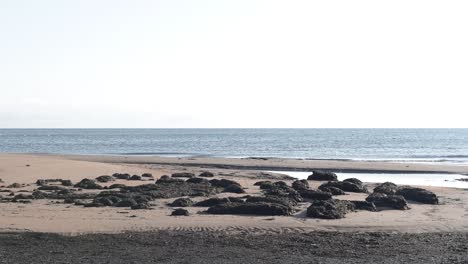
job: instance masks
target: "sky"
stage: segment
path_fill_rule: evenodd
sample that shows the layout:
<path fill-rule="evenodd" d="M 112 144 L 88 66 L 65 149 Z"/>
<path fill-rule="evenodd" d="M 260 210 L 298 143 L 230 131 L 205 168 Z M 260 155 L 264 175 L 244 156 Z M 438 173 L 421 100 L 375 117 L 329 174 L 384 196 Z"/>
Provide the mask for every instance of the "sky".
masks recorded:
<path fill-rule="evenodd" d="M 243 0 L 199 0 L 195 1 L 171 0 L 83 0 L 79 1 L 47 0 L 1 0 L 0 6 L 0 128 L 100 128 L 127 127 L 170 128 L 197 127 L 236 128 L 241 127 L 268 128 L 297 127 L 304 128 L 327 127 L 468 127 L 468 15 L 468 1 L 397 0 L 381 1 Z"/>

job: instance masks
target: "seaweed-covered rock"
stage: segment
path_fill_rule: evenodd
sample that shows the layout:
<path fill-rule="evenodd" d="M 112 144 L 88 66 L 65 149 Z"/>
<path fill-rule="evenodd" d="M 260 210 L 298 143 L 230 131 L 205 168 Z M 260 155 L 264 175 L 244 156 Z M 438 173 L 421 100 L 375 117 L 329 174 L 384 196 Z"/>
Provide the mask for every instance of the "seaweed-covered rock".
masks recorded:
<path fill-rule="evenodd" d="M 186 172 L 180 172 L 178 173 L 173 173 L 171 176 L 171 177 L 176 178 L 190 178 L 195 177 L 195 174 Z"/>
<path fill-rule="evenodd" d="M 176 209 L 171 213 L 171 216 L 189 216 L 189 214 L 188 210 L 180 208 Z"/>
<path fill-rule="evenodd" d="M 301 190 L 305 190 L 309 189 L 309 184 L 307 180 L 297 180 L 292 183 L 292 188 L 299 191 Z"/>
<path fill-rule="evenodd" d="M 319 186 L 318 189 L 325 192 L 331 193 L 333 195 L 346 195 L 346 193 L 342 190 L 338 188 L 330 186 Z"/>
<path fill-rule="evenodd" d="M 130 174 L 126 173 L 114 173 L 112 176 L 118 179 L 126 180 L 130 179 L 131 175 L 130 177 Z"/>
<path fill-rule="evenodd" d="M 302 196 L 300 197 L 316 200 L 327 200 L 332 198 L 332 194 L 331 193 L 318 190 L 300 190 L 299 193 Z"/>
<path fill-rule="evenodd" d="M 142 177 L 138 175 L 134 175 L 130 177 L 129 180 L 138 181 L 142 180 Z"/>
<path fill-rule="evenodd" d="M 383 193 L 389 195 L 393 195 L 397 193 L 398 187 L 397 185 L 391 182 L 385 182 L 375 187 L 374 190 L 375 193 Z"/>
<path fill-rule="evenodd" d="M 236 193 L 240 194 L 241 193 L 245 193 L 245 191 L 240 185 L 236 184 L 232 184 L 230 185 L 225 188 L 224 187 L 224 192 Z"/>
<path fill-rule="evenodd" d="M 114 181 L 114 178 L 111 176 L 107 175 L 103 175 L 98 177 L 97 176 L 96 181 L 103 183 L 109 182 L 110 181 Z"/>
<path fill-rule="evenodd" d="M 93 180 L 92 180 L 85 178 L 78 183 L 73 186 L 77 188 L 88 189 L 102 189 L 102 187 Z"/>
<path fill-rule="evenodd" d="M 195 203 L 194 206 L 201 207 L 208 207 L 212 206 L 226 203 L 230 203 L 231 202 L 229 198 L 221 198 L 213 197 L 215 198 L 211 198 Z"/>
<path fill-rule="evenodd" d="M 188 207 L 193 205 L 193 201 L 189 198 L 179 198 L 175 200 L 170 204 L 170 206 L 175 207 Z"/>
<path fill-rule="evenodd" d="M 397 195 L 388 195 L 381 193 L 373 193 L 367 197 L 366 201 L 374 203 L 376 207 L 381 208 L 381 207 L 397 209 L 401 210 L 405 210 L 409 209 L 407 202 L 403 196 Z"/>
<path fill-rule="evenodd" d="M 214 180 L 210 180 L 209 182 L 212 186 L 225 188 L 231 185 L 236 185 L 241 186 L 240 184 L 234 181 L 225 179 L 212 179 Z"/>
<path fill-rule="evenodd" d="M 204 178 L 194 177 L 195 178 L 190 178 L 185 181 L 187 182 L 194 183 L 198 183 L 196 184 L 200 183 L 211 184 L 208 182 L 210 181 Z"/>
<path fill-rule="evenodd" d="M 313 171 L 313 172 L 310 176 L 309 175 L 307 180 L 324 181 L 337 181 L 338 179 L 336 174 L 332 172 L 320 171 Z"/>
<path fill-rule="evenodd" d="M 208 171 L 205 171 L 201 173 L 200 172 L 199 177 L 214 177 L 214 174 L 213 173 Z"/>
<path fill-rule="evenodd" d="M 344 201 L 333 199 L 327 200 L 314 200 L 308 208 L 306 213 L 307 217 L 326 219 L 339 219 L 344 218 L 347 212 L 354 210 L 354 205 L 348 201 Z"/>
<path fill-rule="evenodd" d="M 363 185 L 360 185 L 352 182 L 346 181 L 331 181 L 321 185 L 321 187 L 334 187 L 342 190 L 348 192 L 366 193 L 368 192 L 367 188 Z"/>
<path fill-rule="evenodd" d="M 290 207 L 277 203 L 225 203 L 210 207 L 207 211 L 207 213 L 212 214 L 233 214 L 238 215 L 236 214 L 243 215 L 266 215 L 270 216 L 281 215 L 291 215 L 292 211 Z"/>
<path fill-rule="evenodd" d="M 396 195 L 400 195 L 404 197 L 405 199 L 422 203 L 427 204 L 437 204 L 439 203 L 438 198 L 434 193 L 425 189 L 413 187 L 401 187 L 396 191 Z"/>

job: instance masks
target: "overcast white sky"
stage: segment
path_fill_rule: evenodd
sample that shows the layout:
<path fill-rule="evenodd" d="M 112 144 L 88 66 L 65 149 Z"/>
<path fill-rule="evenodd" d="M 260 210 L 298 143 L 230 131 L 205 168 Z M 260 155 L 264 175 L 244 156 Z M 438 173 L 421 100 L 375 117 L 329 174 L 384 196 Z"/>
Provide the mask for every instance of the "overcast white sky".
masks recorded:
<path fill-rule="evenodd" d="M 468 1 L 394 0 L 293 1 L 215 0 L 210 1 L 100 0 L 65 1 L 35 0 L 1 0 L 0 6 L 0 127 L 468 127 Z"/>

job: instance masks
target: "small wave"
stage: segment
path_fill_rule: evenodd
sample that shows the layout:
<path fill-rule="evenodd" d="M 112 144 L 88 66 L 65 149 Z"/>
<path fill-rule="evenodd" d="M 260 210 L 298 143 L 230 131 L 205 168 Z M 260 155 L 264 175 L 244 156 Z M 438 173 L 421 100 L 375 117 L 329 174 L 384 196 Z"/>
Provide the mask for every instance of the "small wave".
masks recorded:
<path fill-rule="evenodd" d="M 468 158 L 468 155 L 434 155 L 412 155 L 414 156 L 410 156 L 410 158 L 414 158 L 431 159 L 447 159 L 458 158 L 456 159 L 464 158 Z"/>

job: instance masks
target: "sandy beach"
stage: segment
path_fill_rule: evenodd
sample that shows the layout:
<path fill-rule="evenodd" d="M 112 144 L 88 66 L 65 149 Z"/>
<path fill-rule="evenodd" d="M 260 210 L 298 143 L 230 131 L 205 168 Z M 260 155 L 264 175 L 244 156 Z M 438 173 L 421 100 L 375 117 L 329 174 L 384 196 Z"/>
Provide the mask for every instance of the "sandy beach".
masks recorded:
<path fill-rule="evenodd" d="M 200 207 L 187 207 L 190 217 L 175 217 L 170 215 L 173 209 L 167 205 L 175 199 L 157 199 L 151 202 L 151 210 L 132 210 L 128 208 L 104 207 L 83 207 L 47 199 L 33 200 L 27 203 L 17 203 L 5 202 L 0 203 L 0 231 L 5 238 L 12 234 L 17 234 L 22 237 L 28 234 L 39 233 L 48 234 L 52 240 L 58 238 L 52 234 L 77 236 L 77 242 L 84 235 L 98 235 L 106 234 L 113 235 L 122 240 L 121 234 L 130 232 L 135 235 L 149 233 L 167 236 L 171 231 L 174 236 L 185 237 L 208 236 L 212 234 L 230 235 L 235 239 L 245 236 L 256 236 L 252 243 L 263 243 L 260 236 L 266 236 L 290 238 L 297 236 L 315 234 L 321 238 L 338 234 L 362 234 L 367 238 L 371 233 L 386 234 L 413 234 L 416 242 L 421 236 L 432 237 L 441 234 L 466 234 L 468 230 L 468 190 L 459 188 L 425 187 L 436 194 L 440 200 L 438 205 L 409 202 L 410 210 L 385 210 L 376 212 L 360 211 L 348 213 L 345 218 L 333 220 L 309 218 L 304 215 L 309 203 L 305 202 L 298 204 L 298 210 L 291 216 L 210 215 L 203 212 L 208 208 Z M 299 170 L 330 169 L 334 171 L 410 172 L 438 172 L 467 173 L 468 166 L 459 166 L 419 164 L 393 164 L 378 162 L 366 162 L 306 160 L 269 159 L 173 158 L 149 157 L 52 155 L 0 154 L 0 176 L 2 188 L 10 191 L 0 193 L 5 198 L 11 193 L 30 193 L 38 187 L 35 183 L 38 179 L 56 179 L 71 180 L 74 184 L 84 178 L 92 179 L 99 176 L 125 172 L 131 174 L 151 173 L 154 178 L 140 181 L 117 180 L 110 183 L 102 183 L 103 187 L 120 183 L 132 186 L 153 182 L 163 175 L 170 175 L 176 172 L 187 172 L 198 174 L 204 171 L 212 171 L 216 178 L 233 180 L 241 184 L 245 189 L 245 194 L 221 193 L 216 197 L 241 197 L 245 195 L 261 195 L 261 191 L 254 183 L 261 180 L 281 180 L 290 185 L 294 181 L 289 176 L 277 173 L 265 173 L 264 170 Z M 368 194 L 364 193 L 348 193 L 335 199 L 364 201 Z M 324 182 L 318 181 L 308 181 L 312 190 Z M 20 188 L 7 188 L 14 183 L 18 183 Z M 370 191 L 375 187 L 375 184 L 365 184 Z M 206 197 L 193 197 L 194 203 Z"/>

